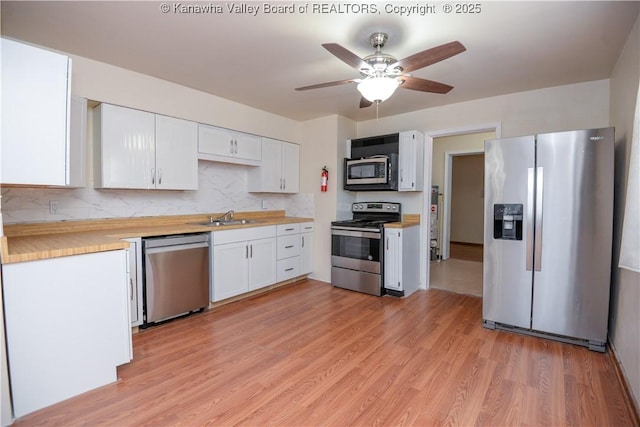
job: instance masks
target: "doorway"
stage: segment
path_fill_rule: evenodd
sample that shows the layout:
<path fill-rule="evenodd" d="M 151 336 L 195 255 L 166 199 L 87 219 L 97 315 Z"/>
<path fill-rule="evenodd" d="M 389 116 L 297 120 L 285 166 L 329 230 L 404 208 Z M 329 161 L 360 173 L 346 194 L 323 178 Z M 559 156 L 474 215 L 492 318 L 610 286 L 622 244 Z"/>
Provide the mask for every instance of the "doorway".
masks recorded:
<path fill-rule="evenodd" d="M 484 153 L 478 154 L 467 154 L 453 156 L 452 161 L 450 232 L 449 251 L 449 258 L 460 259 L 469 261 L 482 262 L 483 253 L 484 201 Z"/>
<path fill-rule="evenodd" d="M 482 297 L 482 261 L 484 197 L 483 179 L 484 175 L 484 140 L 499 137 L 499 125 L 470 130 L 450 131 L 440 135 L 432 134 L 432 185 L 438 186 L 439 194 L 438 220 L 436 221 L 438 229 L 438 257 L 434 260 L 429 260 L 429 287 Z"/>

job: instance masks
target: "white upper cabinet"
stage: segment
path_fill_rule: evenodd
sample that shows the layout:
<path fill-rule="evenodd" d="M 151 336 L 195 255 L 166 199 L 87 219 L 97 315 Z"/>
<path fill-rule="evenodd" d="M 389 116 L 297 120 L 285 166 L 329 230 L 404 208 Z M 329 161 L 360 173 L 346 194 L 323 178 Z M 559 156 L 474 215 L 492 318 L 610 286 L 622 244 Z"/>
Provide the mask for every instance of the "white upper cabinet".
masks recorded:
<path fill-rule="evenodd" d="M 248 192 L 254 192 L 285 193 L 299 193 L 299 146 L 295 144 L 268 138 L 262 138 L 262 163 L 259 168 L 249 170 L 248 185 Z"/>
<path fill-rule="evenodd" d="M 207 160 L 256 166 L 260 165 L 262 157 L 261 138 L 257 136 L 234 131 L 203 124 L 198 124 L 198 157 L 203 160 Z"/>
<path fill-rule="evenodd" d="M 71 164 L 71 154 L 76 147 L 71 147 L 70 130 L 70 114 L 71 60 L 66 56 L 39 48 L 3 38 L 0 45 L 1 57 L 1 102 L 2 106 L 1 119 L 1 184 L 12 184 L 58 186 L 84 186 L 84 176 L 79 180 L 72 180 L 71 173 L 76 165 Z M 73 158 L 84 163 L 84 158 Z"/>
<path fill-rule="evenodd" d="M 414 131 L 408 131 L 399 133 L 399 164 L 398 191 L 423 191 L 424 173 L 423 167 L 424 163 L 424 143 L 423 136 L 420 132 Z"/>
<path fill-rule="evenodd" d="M 94 109 L 95 173 L 95 188 L 155 189 L 182 190 L 197 190 L 197 123 L 133 109 L 106 104 L 100 104 Z"/>
<path fill-rule="evenodd" d="M 161 115 L 155 115 L 156 123 L 156 189 L 196 190 L 198 185 L 198 160 L 197 155 L 198 123 Z"/>

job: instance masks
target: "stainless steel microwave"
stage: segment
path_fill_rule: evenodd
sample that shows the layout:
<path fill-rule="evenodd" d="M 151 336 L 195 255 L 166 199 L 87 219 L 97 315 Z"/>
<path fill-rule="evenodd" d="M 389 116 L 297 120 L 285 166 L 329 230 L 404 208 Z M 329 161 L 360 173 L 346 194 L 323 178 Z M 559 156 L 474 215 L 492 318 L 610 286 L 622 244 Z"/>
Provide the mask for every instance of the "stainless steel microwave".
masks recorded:
<path fill-rule="evenodd" d="M 398 155 L 392 152 L 391 154 L 374 156 L 360 159 L 345 159 L 344 166 L 344 189 L 354 191 L 395 191 L 398 187 Z"/>

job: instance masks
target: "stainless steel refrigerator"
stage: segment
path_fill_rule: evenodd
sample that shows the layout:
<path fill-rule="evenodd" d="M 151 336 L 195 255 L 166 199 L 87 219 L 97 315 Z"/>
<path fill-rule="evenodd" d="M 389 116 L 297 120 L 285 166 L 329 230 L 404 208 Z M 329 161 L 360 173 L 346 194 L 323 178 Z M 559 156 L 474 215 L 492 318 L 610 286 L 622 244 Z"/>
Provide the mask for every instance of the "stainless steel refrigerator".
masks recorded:
<path fill-rule="evenodd" d="M 508 329 L 588 346 L 591 350 L 604 351 L 607 339 L 611 266 L 613 203 L 614 128 L 605 128 L 553 133 L 485 141 L 485 199 L 483 293 L 483 325 L 488 328 Z"/>

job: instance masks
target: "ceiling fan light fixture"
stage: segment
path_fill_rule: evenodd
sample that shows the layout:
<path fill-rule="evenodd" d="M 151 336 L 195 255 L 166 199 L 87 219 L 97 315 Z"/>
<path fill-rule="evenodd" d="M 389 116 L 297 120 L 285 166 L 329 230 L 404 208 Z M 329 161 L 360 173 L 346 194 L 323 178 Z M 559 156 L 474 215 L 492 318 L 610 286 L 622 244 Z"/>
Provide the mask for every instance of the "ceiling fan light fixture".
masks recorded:
<path fill-rule="evenodd" d="M 388 99 L 394 92 L 399 85 L 400 82 L 396 79 L 385 76 L 369 76 L 361 81 L 357 86 L 357 88 L 364 98 L 371 102 L 382 102 Z"/>

